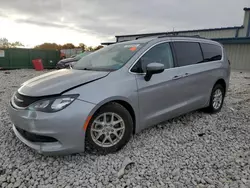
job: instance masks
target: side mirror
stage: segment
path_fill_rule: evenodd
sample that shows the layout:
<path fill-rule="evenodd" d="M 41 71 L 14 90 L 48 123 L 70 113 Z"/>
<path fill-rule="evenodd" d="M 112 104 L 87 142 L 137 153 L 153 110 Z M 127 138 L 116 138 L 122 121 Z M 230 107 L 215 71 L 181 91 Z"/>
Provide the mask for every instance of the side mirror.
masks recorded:
<path fill-rule="evenodd" d="M 151 78 L 153 74 L 158 74 L 163 72 L 164 70 L 164 66 L 163 64 L 154 62 L 155 63 L 149 63 L 146 68 L 146 73 L 145 78 L 144 76 L 145 81 L 149 81 Z"/>

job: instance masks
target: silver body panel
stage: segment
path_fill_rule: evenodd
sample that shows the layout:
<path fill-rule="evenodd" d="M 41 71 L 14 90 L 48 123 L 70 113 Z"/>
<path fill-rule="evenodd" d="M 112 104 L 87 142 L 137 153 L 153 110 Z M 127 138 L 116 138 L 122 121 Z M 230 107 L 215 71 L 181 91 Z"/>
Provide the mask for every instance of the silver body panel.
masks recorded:
<path fill-rule="evenodd" d="M 83 127 L 88 117 L 92 116 L 98 108 L 107 103 L 113 101 L 123 101 L 129 104 L 133 109 L 135 116 L 135 131 L 136 133 L 148 127 L 188 112 L 208 106 L 211 92 L 214 85 L 219 79 L 223 79 L 226 84 L 226 90 L 228 87 L 230 74 L 230 70 L 224 50 L 222 59 L 223 60 L 166 69 L 162 73 L 153 75 L 150 81 L 144 81 L 144 74 L 140 74 L 132 73 L 130 69 L 146 51 L 156 44 L 164 42 L 179 41 L 189 41 L 204 42 L 219 45 L 218 43 L 209 40 L 189 38 L 163 38 L 161 39 L 149 40 L 147 44 L 142 48 L 128 61 L 126 65 L 116 71 L 109 72 L 74 70 L 61 70 L 52 72 L 32 79 L 24 83 L 18 90 L 21 94 L 29 96 L 46 96 L 62 94 L 64 95 L 73 94 L 79 94 L 78 99 L 64 109 L 55 113 L 33 112 L 26 109 L 15 109 L 10 102 L 9 109 L 10 117 L 14 125 L 14 131 L 18 138 L 30 147 L 41 153 L 56 154 L 63 154 L 84 151 L 85 133 Z M 27 140 L 19 134 L 15 127 L 18 127 L 27 131 L 41 135 L 50 136 L 58 140 L 58 142 L 53 144 L 39 143 L 33 143 Z"/>

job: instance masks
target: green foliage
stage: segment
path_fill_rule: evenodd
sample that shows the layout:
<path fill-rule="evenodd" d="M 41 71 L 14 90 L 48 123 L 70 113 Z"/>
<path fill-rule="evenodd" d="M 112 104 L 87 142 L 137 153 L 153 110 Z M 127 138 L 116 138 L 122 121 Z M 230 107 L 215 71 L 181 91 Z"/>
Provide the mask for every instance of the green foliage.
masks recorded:
<path fill-rule="evenodd" d="M 0 48 L 12 48 L 23 47 L 24 45 L 20 42 L 17 41 L 13 43 L 9 42 L 6 38 L 0 38 Z"/>

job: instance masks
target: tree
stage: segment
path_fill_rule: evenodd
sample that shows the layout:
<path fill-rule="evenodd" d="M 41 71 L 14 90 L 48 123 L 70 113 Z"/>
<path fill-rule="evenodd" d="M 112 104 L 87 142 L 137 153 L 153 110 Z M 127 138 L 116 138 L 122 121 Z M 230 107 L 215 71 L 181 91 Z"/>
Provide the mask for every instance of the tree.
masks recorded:
<path fill-rule="evenodd" d="M 13 43 L 9 42 L 8 39 L 4 38 L 0 38 L 0 48 L 12 48 L 23 47 L 24 45 L 20 42 L 17 41 Z"/>
<path fill-rule="evenodd" d="M 91 46 L 90 46 L 86 48 L 86 51 L 94 51 L 94 48 Z"/>
<path fill-rule="evenodd" d="M 104 47 L 105 46 L 100 45 L 96 47 L 94 47 L 94 51 L 98 50 Z"/>
<path fill-rule="evenodd" d="M 37 49 L 45 49 L 56 50 L 60 50 L 62 48 L 61 45 L 59 45 L 55 43 L 43 43 L 43 44 L 35 46 L 34 48 Z"/>
<path fill-rule="evenodd" d="M 83 43 L 79 43 L 78 49 L 79 48 L 83 49 L 82 50 L 82 51 L 86 51 L 87 50 L 87 46 Z"/>
<path fill-rule="evenodd" d="M 8 48 L 9 44 L 8 40 L 5 38 L 0 38 L 0 48 Z"/>
<path fill-rule="evenodd" d="M 59 45 L 55 43 L 43 43 L 43 44 L 35 46 L 34 48 L 39 49 L 47 49 L 54 50 L 69 49 L 73 49 L 76 47 L 71 43 L 67 43 L 63 45 Z"/>
<path fill-rule="evenodd" d="M 74 49 L 75 47 L 72 43 L 69 43 L 62 45 L 62 49 Z"/>
<path fill-rule="evenodd" d="M 13 48 L 20 47 L 24 47 L 24 45 L 20 42 L 17 41 L 13 43 L 10 43 L 10 47 Z"/>

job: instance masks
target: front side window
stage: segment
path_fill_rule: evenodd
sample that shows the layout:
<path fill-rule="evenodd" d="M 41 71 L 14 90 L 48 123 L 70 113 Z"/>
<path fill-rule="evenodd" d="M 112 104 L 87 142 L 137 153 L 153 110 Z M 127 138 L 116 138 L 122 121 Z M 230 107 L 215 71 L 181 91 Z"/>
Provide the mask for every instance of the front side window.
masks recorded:
<path fill-rule="evenodd" d="M 169 43 L 164 43 L 156 45 L 152 48 L 141 57 L 131 70 L 133 72 L 138 73 L 142 73 L 146 72 L 146 66 L 150 63 L 160 63 L 164 65 L 165 69 L 167 69 L 173 67 L 173 58 L 171 49 Z"/>
<path fill-rule="evenodd" d="M 203 62 L 203 58 L 201 50 L 199 43 L 193 42 L 174 42 L 173 44 L 176 55 L 176 59 L 177 59 L 178 66 L 185 66 L 195 64 L 202 62 Z"/>
<path fill-rule="evenodd" d="M 120 43 L 111 45 L 89 54 L 83 57 L 75 64 L 74 63 L 73 69 L 85 70 L 108 71 L 112 71 L 117 70 L 126 64 L 130 59 L 134 55 L 138 52 L 138 50 L 142 48 L 145 44 L 146 43 L 142 43 L 138 42 L 139 43 L 123 42 L 125 43 Z"/>
<path fill-rule="evenodd" d="M 214 61 L 221 60 L 222 56 L 222 50 L 220 46 L 211 44 L 201 43 L 201 47 L 203 52 L 204 58 L 204 62 Z"/>

